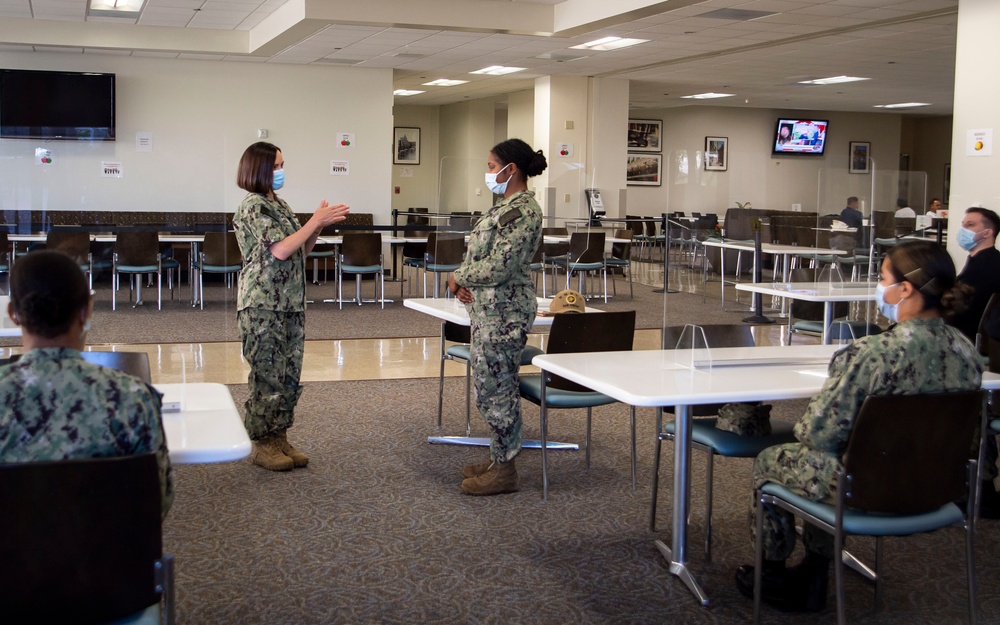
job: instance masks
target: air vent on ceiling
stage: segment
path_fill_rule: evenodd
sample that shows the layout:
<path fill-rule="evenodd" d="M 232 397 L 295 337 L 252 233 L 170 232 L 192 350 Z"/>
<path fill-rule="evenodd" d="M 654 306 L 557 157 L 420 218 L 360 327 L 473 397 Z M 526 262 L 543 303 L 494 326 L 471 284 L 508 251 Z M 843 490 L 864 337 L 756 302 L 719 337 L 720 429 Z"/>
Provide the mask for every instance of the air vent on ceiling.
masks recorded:
<path fill-rule="evenodd" d="M 727 9 L 720 9 L 701 14 L 693 17 L 708 18 L 733 21 L 748 21 L 765 17 L 776 14 L 775 12 L 767 11 L 746 10 L 742 9 L 729 8 Z"/>
<path fill-rule="evenodd" d="M 395 58 L 406 60 L 412 60 L 424 58 L 426 55 L 422 54 L 408 53 L 400 53 L 392 55 Z"/>
<path fill-rule="evenodd" d="M 364 62 L 363 60 L 353 59 L 331 58 L 320 58 L 313 62 L 318 63 L 341 65 L 353 65 Z"/>

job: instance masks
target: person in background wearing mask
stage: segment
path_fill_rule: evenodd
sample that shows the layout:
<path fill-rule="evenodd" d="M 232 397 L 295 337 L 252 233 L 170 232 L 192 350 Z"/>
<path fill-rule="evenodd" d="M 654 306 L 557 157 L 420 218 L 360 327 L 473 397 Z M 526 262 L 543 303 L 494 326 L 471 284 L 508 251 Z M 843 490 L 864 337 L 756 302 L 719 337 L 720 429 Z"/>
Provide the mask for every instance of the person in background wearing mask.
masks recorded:
<path fill-rule="evenodd" d="M 754 461 L 753 476 L 755 489 L 768 481 L 779 483 L 801 496 L 832 504 L 837 472 L 843 469 L 842 458 L 858 411 L 868 395 L 890 395 L 963 391 L 980 389 L 983 364 L 971 343 L 956 329 L 947 325 L 942 317 L 964 307 L 970 289 L 956 282 L 955 268 L 949 254 L 935 242 L 915 241 L 897 245 L 885 255 L 875 296 L 881 312 L 896 324 L 881 334 L 860 338 L 834 355 L 829 366 L 828 378 L 819 394 L 813 398 L 793 429 L 798 442 L 773 446 L 762 451 Z M 793 552 L 796 540 L 795 517 L 775 506 L 764 506 L 762 597 L 771 605 L 789 611 L 819 611 L 825 606 L 829 566 L 833 553 L 833 536 L 807 523 L 802 531 L 806 554 L 800 565 L 786 569 L 785 561 Z M 746 564 L 738 569 L 735 582 L 743 595 L 753 598 L 754 567 Z M 753 537 L 755 526 L 752 506 L 749 525 Z"/>
<path fill-rule="evenodd" d="M 471 323 L 471 364 L 477 407 L 491 430 L 490 461 L 464 466 L 461 492 L 471 495 L 492 495 L 517 491 L 518 487 L 515 459 L 521 449 L 522 423 L 518 373 L 522 351 L 537 310 L 536 292 L 530 276 L 531 260 L 542 239 L 542 214 L 533 192 L 527 190 L 527 179 L 540 174 L 548 167 L 545 156 L 520 139 L 510 139 L 494 146 L 488 156 L 485 183 L 492 193 L 503 196 L 480 220 L 473 229 L 464 263 L 449 278 L 449 289 L 467 308 Z"/>
<path fill-rule="evenodd" d="M 301 394 L 300 378 L 304 346 L 305 260 L 324 226 L 345 220 L 350 208 L 344 204 L 329 205 L 325 199 L 302 227 L 288 204 L 274 193 L 284 185 L 284 160 L 279 148 L 265 141 L 249 145 L 242 156 L 238 168 L 237 185 L 248 192 L 233 217 L 233 224 L 244 263 L 240 276 L 237 300 L 237 319 L 241 337 L 243 354 L 251 369 L 248 379 L 249 397 L 245 403 L 245 426 L 253 445 L 250 461 L 269 470 L 283 471 L 308 465 L 308 457 L 288 443 L 286 432 L 293 424 L 294 409 Z"/>
<path fill-rule="evenodd" d="M 81 356 L 94 307 L 87 280 L 76 261 L 59 251 L 43 250 L 29 253 L 13 266 L 10 277 L 10 300 L 7 313 L 22 330 L 25 353 L 17 362 L 0 368 L 0 463 L 43 462 L 76 459 L 117 457 L 153 453 L 158 461 L 161 490 L 161 510 L 164 519 L 173 500 L 172 472 L 162 424 L 160 393 L 139 378 L 85 361 Z"/>

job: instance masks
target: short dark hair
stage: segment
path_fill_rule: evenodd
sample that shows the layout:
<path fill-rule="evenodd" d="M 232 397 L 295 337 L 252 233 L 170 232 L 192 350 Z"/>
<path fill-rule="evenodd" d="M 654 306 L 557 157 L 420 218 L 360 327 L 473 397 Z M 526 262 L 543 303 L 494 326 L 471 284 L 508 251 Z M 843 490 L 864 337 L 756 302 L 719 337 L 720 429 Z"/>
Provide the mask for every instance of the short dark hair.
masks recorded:
<path fill-rule="evenodd" d="M 896 201 L 896 206 L 900 208 L 903 208 L 908 206 L 908 201 L 904 198 L 898 198 Z"/>
<path fill-rule="evenodd" d="M 268 142 L 257 142 L 246 148 L 240 160 L 237 175 L 237 185 L 248 192 L 266 195 L 273 192 L 274 164 L 280 148 Z"/>
<path fill-rule="evenodd" d="M 987 223 L 987 225 L 993 232 L 994 239 L 998 234 L 998 229 L 1000 229 L 1000 216 L 995 211 L 981 207 L 971 207 L 965 210 L 965 214 L 972 213 L 976 213 L 982 216 Z"/>
<path fill-rule="evenodd" d="M 884 257 L 890 261 L 890 272 L 897 283 L 905 281 L 911 283 L 923 296 L 923 310 L 933 309 L 938 311 L 944 316 L 949 316 L 966 309 L 972 293 L 971 286 L 956 282 L 956 271 L 952 259 L 943 246 L 931 241 L 907 241 L 891 248 Z"/>
<path fill-rule="evenodd" d="M 859 198 L 856 196 L 851 196 L 847 198 L 847 204 L 850 204 L 855 203 L 859 201 Z"/>
<path fill-rule="evenodd" d="M 13 265 L 10 277 L 10 298 L 18 322 L 31 334 L 47 338 L 55 338 L 67 333 L 77 315 L 88 305 L 90 296 L 87 279 L 76 261 L 64 253 L 50 250 L 39 250 L 28 254 Z"/>
<path fill-rule="evenodd" d="M 940 201 L 940 198 L 934 197 L 930 199 L 929 204 L 932 204 Z"/>
<path fill-rule="evenodd" d="M 516 138 L 499 143 L 492 148 L 491 152 L 503 166 L 513 162 L 524 174 L 526 179 L 541 174 L 547 167 L 547 160 L 541 150 L 535 151 L 524 141 Z"/>

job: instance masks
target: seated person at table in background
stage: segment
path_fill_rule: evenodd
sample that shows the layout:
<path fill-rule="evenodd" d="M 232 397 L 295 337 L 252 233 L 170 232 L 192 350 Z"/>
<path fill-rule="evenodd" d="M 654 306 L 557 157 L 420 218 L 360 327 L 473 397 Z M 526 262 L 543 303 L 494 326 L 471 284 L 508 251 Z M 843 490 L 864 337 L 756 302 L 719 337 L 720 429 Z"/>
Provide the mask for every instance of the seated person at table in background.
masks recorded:
<path fill-rule="evenodd" d="M 863 214 L 858 208 L 859 204 L 859 200 L 856 196 L 852 196 L 847 199 L 847 205 L 842 211 L 840 215 L 840 220 L 845 223 L 848 227 L 859 228 L 863 225 Z"/>
<path fill-rule="evenodd" d="M 908 206 L 908 201 L 904 198 L 897 198 L 896 205 L 895 218 L 915 218 L 916 215 L 914 210 Z"/>
<path fill-rule="evenodd" d="M 769 481 L 777 483 L 808 499 L 832 503 L 837 471 L 843 468 L 842 459 L 857 412 L 868 395 L 909 394 L 976 390 L 981 387 L 982 365 L 973 345 L 954 328 L 946 324 L 943 317 L 965 306 L 969 288 L 956 282 L 955 268 L 949 254 L 937 243 L 918 241 L 902 243 L 888 251 L 883 261 L 875 298 L 882 313 L 895 324 L 882 334 L 859 339 L 833 355 L 824 387 L 811 401 L 793 431 L 799 442 L 768 447 L 757 456 L 753 470 L 754 489 Z M 762 597 L 766 603 L 787 611 L 819 611 L 825 606 L 829 566 L 833 553 L 833 536 L 807 523 L 802 536 L 807 554 L 799 565 L 786 569 L 785 560 L 792 554 L 797 539 L 793 515 L 774 506 L 764 506 Z M 736 573 L 736 584 L 743 595 L 753 598 L 754 566 L 744 564 Z M 751 505 L 751 538 L 754 533 L 754 513 Z"/>
<path fill-rule="evenodd" d="M 17 362 L 0 368 L 0 463 L 36 462 L 126 456 L 152 452 L 156 454 L 160 472 L 162 513 L 165 517 L 173 498 L 171 470 L 161 419 L 161 394 L 135 376 L 86 362 L 81 356 L 93 309 L 86 277 L 73 259 L 59 252 L 39 251 L 26 254 L 11 270 L 9 316 L 22 330 L 25 353 Z"/>
<path fill-rule="evenodd" d="M 928 209 L 926 213 L 929 216 L 934 217 L 938 217 L 938 211 L 942 210 L 943 206 L 939 198 L 932 198 L 929 204 Z"/>

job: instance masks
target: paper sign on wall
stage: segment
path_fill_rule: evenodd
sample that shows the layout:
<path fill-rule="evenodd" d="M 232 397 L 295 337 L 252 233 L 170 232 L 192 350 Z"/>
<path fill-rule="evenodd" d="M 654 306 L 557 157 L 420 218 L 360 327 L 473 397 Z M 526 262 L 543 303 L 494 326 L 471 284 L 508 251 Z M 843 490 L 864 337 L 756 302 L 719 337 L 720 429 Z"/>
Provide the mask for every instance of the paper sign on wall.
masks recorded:
<path fill-rule="evenodd" d="M 966 156 L 988 156 L 992 155 L 992 138 L 993 130 L 991 129 L 971 129 L 967 131 L 967 143 Z"/>
<path fill-rule="evenodd" d="M 331 160 L 330 163 L 330 175 L 336 175 L 345 176 L 349 175 L 349 161 Z"/>
<path fill-rule="evenodd" d="M 152 132 L 137 132 L 135 137 L 136 147 L 136 152 L 143 152 L 148 153 L 153 151 L 153 136 Z"/>
<path fill-rule="evenodd" d="M 53 162 L 51 151 L 47 149 L 43 148 L 36 148 L 35 153 L 35 163 L 39 165 L 51 165 Z"/>
<path fill-rule="evenodd" d="M 556 151 L 558 156 L 563 157 L 573 157 L 573 143 L 558 143 Z"/>
<path fill-rule="evenodd" d="M 411 167 L 404 167 L 400 169 L 400 176 L 403 177 L 410 178 L 414 176 L 414 169 Z"/>
<path fill-rule="evenodd" d="M 354 147 L 355 143 L 355 133 L 338 132 L 336 135 L 336 143 L 338 147 L 345 147 L 349 148 Z"/>
<path fill-rule="evenodd" d="M 107 178 L 122 178 L 123 174 L 122 162 L 101 161 L 101 176 Z"/>

